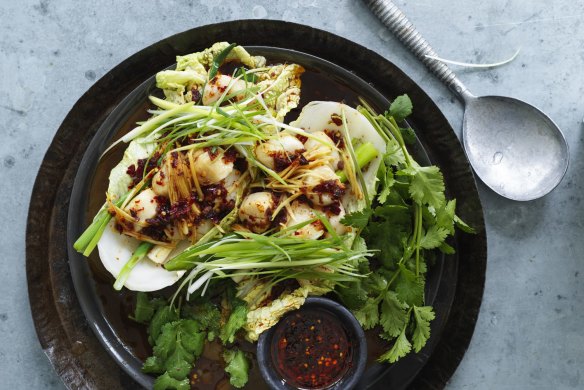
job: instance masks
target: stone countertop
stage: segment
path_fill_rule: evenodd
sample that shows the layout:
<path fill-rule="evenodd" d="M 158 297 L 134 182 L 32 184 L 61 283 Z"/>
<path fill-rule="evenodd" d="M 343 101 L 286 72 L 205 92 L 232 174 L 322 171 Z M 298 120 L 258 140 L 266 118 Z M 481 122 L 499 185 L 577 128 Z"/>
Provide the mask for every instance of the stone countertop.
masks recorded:
<path fill-rule="evenodd" d="M 448 389 L 513 389 L 584 388 L 584 311 L 581 306 L 584 300 L 584 229 L 583 182 L 577 175 L 584 168 L 582 127 L 584 86 L 584 4 L 567 0 L 550 1 L 500 0 L 486 1 L 401 0 L 397 3 L 442 57 L 467 62 L 495 62 L 509 57 L 520 47 L 521 52 L 513 63 L 491 70 L 454 69 L 473 94 L 509 95 L 529 101 L 547 113 L 562 127 L 571 150 L 571 163 L 565 179 L 553 193 L 537 201 L 521 203 L 505 200 L 478 183 L 485 212 L 489 243 L 489 256 L 484 298 L 473 340 Z M 0 332 L 4 341 L 0 344 L 1 389 L 43 388 L 56 390 L 64 387 L 41 350 L 35 334 L 29 310 L 24 266 L 26 213 L 36 172 L 55 132 L 69 110 L 92 83 L 130 55 L 166 36 L 208 23 L 247 18 L 265 18 L 292 21 L 331 31 L 375 50 L 397 64 L 433 98 L 460 136 L 463 109 L 460 103 L 376 20 L 359 0 L 309 0 L 247 1 L 225 0 L 90 2 L 40 0 L 12 2 L 0 0 L 0 113 L 2 118 L 0 152 L 0 196 L 4 204 L 0 229 Z"/>

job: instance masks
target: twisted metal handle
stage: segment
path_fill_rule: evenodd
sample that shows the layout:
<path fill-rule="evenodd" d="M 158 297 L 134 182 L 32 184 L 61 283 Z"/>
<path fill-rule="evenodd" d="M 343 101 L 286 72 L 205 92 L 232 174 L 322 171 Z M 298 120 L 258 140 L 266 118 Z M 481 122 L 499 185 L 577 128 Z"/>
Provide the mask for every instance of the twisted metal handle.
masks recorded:
<path fill-rule="evenodd" d="M 364 0 L 371 10 L 392 33 L 435 75 L 463 101 L 472 96 L 468 90 L 447 65 L 439 61 L 427 57 L 427 55 L 434 56 L 438 55 L 431 47 L 397 6 L 390 0 Z"/>

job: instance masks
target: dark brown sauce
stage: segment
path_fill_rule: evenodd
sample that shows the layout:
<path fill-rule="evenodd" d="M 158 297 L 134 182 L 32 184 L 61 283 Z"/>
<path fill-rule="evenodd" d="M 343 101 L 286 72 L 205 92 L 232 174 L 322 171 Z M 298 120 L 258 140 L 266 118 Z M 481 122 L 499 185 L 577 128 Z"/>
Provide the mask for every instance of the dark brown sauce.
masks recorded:
<path fill-rule="evenodd" d="M 322 389 L 330 387 L 346 375 L 352 364 L 352 345 L 345 330 L 339 320 L 333 315 L 323 310 L 309 309 L 295 312 L 282 319 L 276 326 L 274 333 L 271 352 L 274 367 L 283 380 L 294 387 L 306 389 Z"/>
<path fill-rule="evenodd" d="M 296 119 L 300 113 L 302 108 L 308 103 L 312 101 L 335 101 L 344 103 L 353 107 L 359 104 L 359 95 L 347 86 L 327 75 L 314 70 L 307 69 L 301 78 L 302 84 L 301 97 L 299 106 L 288 113 L 285 118 L 286 123 Z"/>
<path fill-rule="evenodd" d="M 106 319 L 124 346 L 142 361 L 153 353 L 147 339 L 146 327 L 131 320 L 129 316 L 133 313 L 136 293 L 125 289 L 118 293 L 112 288 L 114 279 L 105 269 L 100 261 L 96 250 L 88 259 L 96 285 L 97 293 L 102 304 Z M 307 69 L 302 78 L 302 91 L 300 105 L 286 116 L 286 123 L 297 118 L 303 106 L 312 100 L 327 100 L 343 102 L 352 106 L 358 105 L 358 95 L 348 87 L 320 72 Z M 92 181 L 88 205 L 87 224 L 91 222 L 93 217 L 104 203 L 109 173 L 114 166 L 121 160 L 126 144 L 121 144 L 115 148 L 102 158 L 97 167 Z M 200 369 L 206 383 L 200 383 L 192 387 L 201 390 L 225 390 L 231 388 L 221 363 L 202 357 L 197 362 L 193 374 Z M 257 390 L 268 389 L 260 374 L 255 357 L 255 344 L 242 342 L 237 345 L 253 356 L 249 376 L 249 383 L 243 388 Z M 150 115 L 145 111 L 151 107 L 150 102 L 146 101 L 137 108 L 111 140 L 116 140 L 134 128 L 136 122 L 146 120 Z M 369 356 L 368 362 L 372 364 L 385 349 L 379 349 L 380 341 L 375 331 L 367 332 Z M 161 295 L 169 295 L 174 289 L 170 287 L 160 292 Z"/>

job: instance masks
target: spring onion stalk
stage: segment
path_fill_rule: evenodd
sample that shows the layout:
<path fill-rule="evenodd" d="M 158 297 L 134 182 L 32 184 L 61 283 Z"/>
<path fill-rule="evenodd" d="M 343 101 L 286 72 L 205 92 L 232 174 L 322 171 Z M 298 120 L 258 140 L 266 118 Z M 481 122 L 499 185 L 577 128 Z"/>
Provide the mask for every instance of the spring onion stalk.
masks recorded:
<path fill-rule="evenodd" d="M 167 262 L 164 266 L 168 271 L 186 270 L 190 269 L 195 265 L 192 259 L 197 256 L 201 256 L 201 252 L 210 248 L 216 245 L 218 241 L 214 240 L 209 242 L 199 244 L 190 247 L 178 255 Z M 226 242 L 230 239 L 238 236 L 234 235 L 227 235 L 221 239 L 222 242 Z"/>
<path fill-rule="evenodd" d="M 355 151 L 353 147 L 349 133 L 348 128 L 346 116 L 343 108 L 341 111 L 342 127 L 342 131 L 346 146 L 350 156 L 353 162 L 357 176 L 361 186 L 361 189 L 364 195 L 365 201 L 368 208 L 371 204 L 366 184 L 364 180 L 363 173 L 359 167 Z"/>
<path fill-rule="evenodd" d="M 355 155 L 358 167 L 360 170 L 370 162 L 378 156 L 378 150 L 372 143 L 368 142 L 359 145 L 355 150 Z M 337 171 L 336 173 L 342 183 L 346 182 L 347 178 L 344 171 Z"/>
<path fill-rule="evenodd" d="M 154 245 L 148 242 L 141 242 L 130 258 L 125 264 L 122 268 L 113 286 L 115 290 L 120 291 L 124 285 L 134 267 L 145 257 L 148 252 Z"/>
<path fill-rule="evenodd" d="M 257 97 L 246 104 L 231 103 L 231 105 L 217 110 L 217 106 L 194 106 L 193 102 L 186 103 L 181 105 L 170 103 L 154 97 L 150 97 L 151 102 L 162 110 L 150 111 L 154 116 L 129 132 L 109 147 L 103 154 L 104 155 L 120 142 L 129 142 L 146 134 L 151 142 L 160 142 L 155 138 L 166 129 L 172 129 L 178 126 L 187 126 L 186 130 L 176 134 L 175 139 L 197 133 L 203 133 L 211 129 L 209 125 L 214 125 L 213 130 L 227 130 L 234 128 L 250 134 L 261 136 L 263 132 L 259 131 L 259 127 L 249 121 L 243 124 L 232 115 L 236 113 L 242 114 L 250 118 L 264 112 L 258 104 Z M 234 97 L 233 95 L 224 96 L 218 102 Z"/>
<path fill-rule="evenodd" d="M 233 271 L 244 271 L 246 275 L 269 275 L 273 278 L 285 278 L 300 274 L 303 278 L 336 281 L 345 281 L 364 276 L 357 271 L 356 264 L 359 260 L 371 255 L 369 250 L 348 249 L 338 235 L 319 240 L 306 240 L 290 235 L 288 229 L 284 230 L 272 235 L 258 234 L 247 232 L 238 232 L 207 243 L 194 245 L 165 264 L 166 270 L 192 270 L 183 283 L 183 286 L 189 284 L 189 295 L 197 290 L 210 278 L 219 278 L 230 277 Z M 297 225 L 293 228 L 314 222 L 324 217 L 318 217 Z M 326 230 L 333 228 L 325 223 Z"/>
<path fill-rule="evenodd" d="M 85 256 L 89 256 L 94 249 L 112 217 L 112 216 L 108 211 L 105 204 L 95 217 L 91 224 L 77 240 L 73 245 L 75 250 L 81 253 Z M 117 200 L 114 204 L 119 207 L 124 203 L 130 192 L 128 192 Z"/>
<path fill-rule="evenodd" d="M 140 136 L 145 133 L 148 133 L 165 122 L 166 120 L 183 113 L 193 106 L 193 102 L 178 106 L 170 110 L 166 111 L 162 114 L 156 116 L 148 120 L 139 126 L 135 128 L 125 135 L 116 141 L 111 145 L 102 153 L 102 157 L 105 155 L 117 145 L 122 142 L 126 143 Z"/>

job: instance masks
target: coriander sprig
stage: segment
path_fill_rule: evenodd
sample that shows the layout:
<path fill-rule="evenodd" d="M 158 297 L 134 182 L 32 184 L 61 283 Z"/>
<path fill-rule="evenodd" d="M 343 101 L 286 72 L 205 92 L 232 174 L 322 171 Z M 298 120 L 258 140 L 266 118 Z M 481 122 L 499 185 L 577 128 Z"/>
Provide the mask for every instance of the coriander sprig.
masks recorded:
<path fill-rule="evenodd" d="M 430 335 L 430 323 L 435 317 L 433 307 L 425 305 L 425 286 L 426 260 L 434 256 L 434 248 L 452 254 L 454 250 L 445 240 L 454 233 L 454 226 L 467 227 L 457 222 L 454 200 L 446 201 L 444 180 L 439 168 L 435 166 L 421 167 L 409 153 L 403 134 L 410 134 L 411 130 L 400 128 L 399 124 L 412 112 L 412 105 L 408 96 L 404 95 L 395 99 L 386 113 L 378 114 L 364 100 L 358 109 L 369 121 L 387 143 L 386 152 L 378 173 L 378 189 L 376 202 L 368 208 L 345 216 L 342 222 L 357 229 L 370 249 L 377 250 L 375 257 L 380 265 L 374 269 L 366 280 L 359 280 L 347 289 L 336 289 L 342 300 L 350 305 L 355 315 L 366 330 L 380 325 L 382 330 L 380 337 L 391 342 L 391 348 L 379 357 L 379 361 L 394 362 L 413 351 L 418 352 L 424 347 Z"/>

